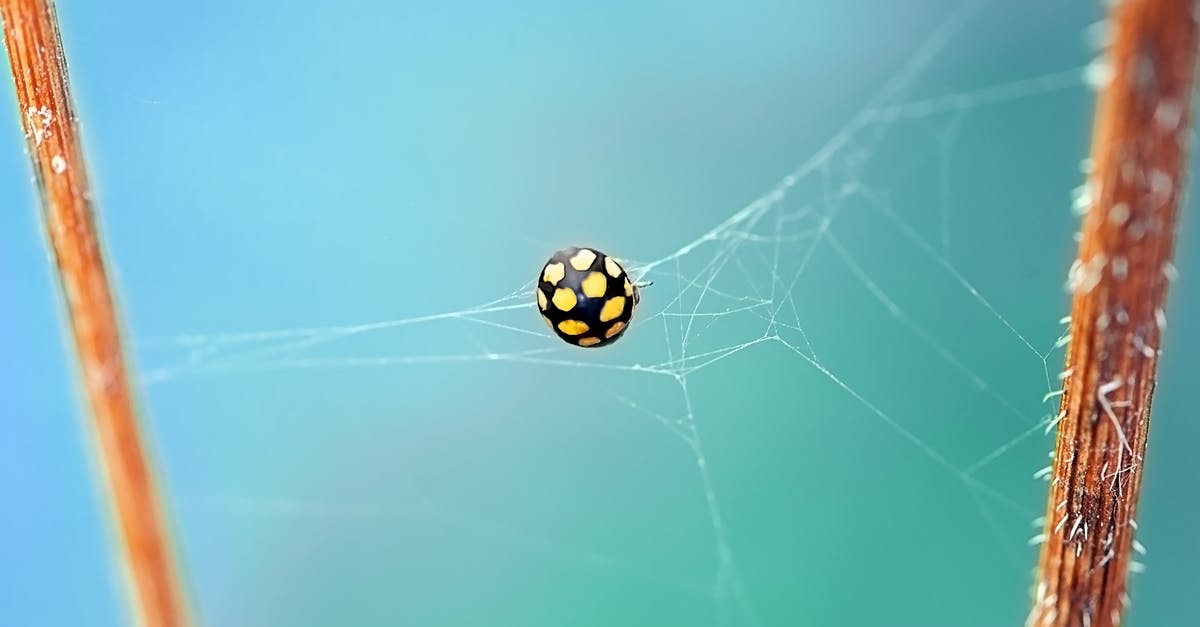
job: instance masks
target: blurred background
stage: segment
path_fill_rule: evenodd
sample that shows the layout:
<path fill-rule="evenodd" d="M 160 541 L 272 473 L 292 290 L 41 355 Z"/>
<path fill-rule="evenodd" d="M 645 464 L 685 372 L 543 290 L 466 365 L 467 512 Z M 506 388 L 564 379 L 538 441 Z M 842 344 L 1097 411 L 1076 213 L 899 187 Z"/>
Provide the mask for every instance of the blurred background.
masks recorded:
<path fill-rule="evenodd" d="M 1085 83 L 1100 6 L 1033 1 L 765 2 L 733 7 L 715 3 L 446 3 L 438 9 L 383 2 L 212 2 L 190 5 L 121 0 L 58 6 L 101 219 L 160 477 L 194 609 L 202 625 L 846 625 L 1020 625 L 1028 608 L 1045 483 L 1035 478 L 1054 442 L 1043 433 L 1063 355 L 1054 348 L 1068 304 L 1063 286 L 1079 222 L 1071 203 L 1089 141 L 1093 94 Z M 0 131 L 0 465 L 0 625 L 125 625 L 128 621 L 110 523 L 103 502 L 9 80 L 0 89 L 9 122 Z M 1187 206 L 1183 220 L 1139 523 L 1147 571 L 1133 577 L 1131 625 L 1200 625 L 1191 458 L 1200 430 L 1184 403 L 1200 358 L 1197 222 Z M 632 329 L 613 347 L 585 352 L 551 337 L 532 308 L 531 282 L 554 249 L 594 245 L 650 279 Z"/>

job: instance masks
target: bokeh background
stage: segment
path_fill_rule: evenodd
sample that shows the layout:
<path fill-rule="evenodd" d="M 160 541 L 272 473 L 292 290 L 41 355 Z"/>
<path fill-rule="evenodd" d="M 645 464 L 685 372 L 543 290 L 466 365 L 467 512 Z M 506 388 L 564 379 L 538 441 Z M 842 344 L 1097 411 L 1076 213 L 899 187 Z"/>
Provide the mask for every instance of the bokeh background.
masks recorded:
<path fill-rule="evenodd" d="M 1063 286 L 1079 219 L 1070 211 L 1088 141 L 1092 96 L 1081 77 L 1096 52 L 1093 3 L 919 1 L 850 3 L 445 3 L 438 8 L 385 2 L 114 2 L 59 4 L 106 243 L 140 380 L 142 401 L 195 612 L 204 625 L 923 625 L 1018 625 L 1026 615 L 1044 483 L 1033 478 L 1053 444 L 1039 427 L 1054 406 L 1041 401 L 1063 358 L 1052 349 L 1068 304 Z M 1 82 L 0 166 L 0 625 L 125 625 L 129 620 L 96 473 L 9 81 Z M 1131 625 L 1200 625 L 1192 459 L 1200 431 L 1185 402 L 1200 359 L 1198 224 L 1185 208 L 1140 519 L 1147 571 L 1133 578 Z M 655 262 L 635 328 L 610 349 L 580 352 L 547 336 L 524 291 L 550 252 L 569 244 L 595 245 L 640 267 Z M 679 256 L 673 256 L 807 163 L 783 199 Z M 306 335 L 302 330 L 457 312 L 449 318 Z M 857 112 L 875 107 L 872 122 L 848 128 Z M 486 312 L 461 313 L 516 293 Z"/>

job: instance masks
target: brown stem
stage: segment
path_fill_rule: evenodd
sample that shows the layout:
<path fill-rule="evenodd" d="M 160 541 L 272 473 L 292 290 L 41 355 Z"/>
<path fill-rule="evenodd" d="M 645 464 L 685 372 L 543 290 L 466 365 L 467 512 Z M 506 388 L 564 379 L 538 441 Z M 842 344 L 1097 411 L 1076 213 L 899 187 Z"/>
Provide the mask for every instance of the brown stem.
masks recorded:
<path fill-rule="evenodd" d="M 1030 625 L 1097 627 L 1118 625 L 1128 602 L 1127 575 L 1134 563 L 1136 513 L 1162 332 L 1165 325 L 1164 302 L 1174 271 L 1171 261 L 1178 204 L 1184 193 L 1197 45 L 1196 6 L 1192 0 L 1123 0 L 1112 9 L 1113 40 L 1109 56 L 1110 77 L 1099 97 L 1092 148 L 1093 171 L 1087 186 L 1092 199 L 1084 220 L 1078 257 L 1068 278 L 1073 292 L 1070 335 L 1053 468 Z"/>
<path fill-rule="evenodd" d="M 0 0 L 0 9 L 20 113 L 43 205 L 44 224 L 55 258 L 91 416 L 91 421 L 105 476 L 106 496 L 115 519 L 125 566 L 132 585 L 133 608 L 138 624 L 154 627 L 186 625 L 188 620 L 153 475 L 139 428 L 119 334 L 119 327 L 92 212 L 87 176 L 68 87 L 67 71 L 54 9 L 50 0 Z"/>

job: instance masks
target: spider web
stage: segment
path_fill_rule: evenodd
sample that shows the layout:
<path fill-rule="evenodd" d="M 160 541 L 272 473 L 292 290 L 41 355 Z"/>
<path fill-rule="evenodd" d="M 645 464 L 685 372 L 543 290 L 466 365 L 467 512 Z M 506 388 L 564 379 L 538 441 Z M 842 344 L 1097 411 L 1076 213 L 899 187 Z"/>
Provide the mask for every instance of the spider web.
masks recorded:
<path fill-rule="evenodd" d="M 465 534 L 700 600 L 715 625 L 775 624 L 743 557 L 754 548 L 754 524 L 744 515 L 733 525 L 721 476 L 741 471 L 715 462 L 712 449 L 736 430 L 772 429 L 780 416 L 811 425 L 865 418 L 867 440 L 888 433 L 890 453 L 910 464 L 930 464 L 971 506 L 965 524 L 986 528 L 992 542 L 1018 570 L 1030 563 L 1026 547 L 1012 535 L 1041 510 L 1038 485 L 1014 497 L 1011 487 L 1029 479 L 1028 455 L 1045 455 L 1052 416 L 1062 330 L 1044 309 L 1011 311 L 1019 299 L 1008 291 L 1001 306 L 976 277 L 1023 271 L 1022 262 L 991 255 L 1014 251 L 954 223 L 972 203 L 953 192 L 954 173 L 972 158 L 956 151 L 963 136 L 986 125 L 1008 105 L 1056 98 L 1063 93 L 1085 94 L 1085 67 L 1069 67 L 948 94 L 921 96 L 918 80 L 985 4 L 971 1 L 957 7 L 848 122 L 797 168 L 713 227 L 648 259 L 623 259 L 636 278 L 650 282 L 627 335 L 612 349 L 584 351 L 563 344 L 544 329 L 531 298 L 533 282 L 515 277 L 509 288 L 475 305 L 390 319 L 329 326 L 193 333 L 138 343 L 142 380 L 152 401 L 171 386 L 196 385 L 220 395 L 224 383 L 268 375 L 277 383 L 305 372 L 384 372 L 402 382 L 409 372 L 428 378 L 514 377 L 590 388 L 597 412 L 639 415 L 681 445 L 657 462 L 671 467 L 691 458 L 694 483 L 678 485 L 678 492 L 701 496 L 708 538 L 700 579 L 658 572 L 650 564 L 489 520 L 486 514 L 465 514 L 427 494 L 402 505 L 367 500 L 226 494 L 173 496 L 185 511 L 199 506 L 220 512 L 330 520 L 425 518 Z M 783 405 L 740 409 L 736 385 L 763 392 L 750 370 L 762 365 L 767 388 Z M 868 464 L 880 445 L 827 441 L 824 445 Z M 1047 281 L 1018 295 L 1040 294 L 1061 308 L 1061 275 Z M 416 387 L 402 390 L 419 412 L 437 412 Z M 554 245 L 528 245 L 530 276 Z M 882 519 L 853 521 L 865 535 L 887 526 Z M 816 378 L 798 378 L 791 390 L 770 386 L 803 370 Z M 800 462 L 798 473 L 820 475 L 819 462 Z M 780 499 L 793 498 L 784 488 L 805 481 L 779 480 Z M 1046 228 L 1047 247 L 1069 253 Z M 1013 363 L 1024 372 L 1016 380 L 1004 373 Z M 824 405 L 805 405 L 805 396 L 820 396 Z M 997 470 L 997 462 L 1018 454 L 1016 462 Z M 558 421 L 572 421 L 571 411 L 556 414 Z M 594 244 L 620 258 L 619 248 Z M 924 200 L 934 186 L 935 207 Z M 499 416 L 519 409 L 496 406 Z M 450 409 L 440 420 L 456 420 Z"/>

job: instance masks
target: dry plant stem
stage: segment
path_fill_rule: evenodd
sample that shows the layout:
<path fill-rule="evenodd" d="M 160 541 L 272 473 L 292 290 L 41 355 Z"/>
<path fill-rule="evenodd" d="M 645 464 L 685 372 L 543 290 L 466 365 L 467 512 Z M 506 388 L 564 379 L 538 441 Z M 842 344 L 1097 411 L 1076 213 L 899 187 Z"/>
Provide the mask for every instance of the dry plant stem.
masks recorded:
<path fill-rule="evenodd" d="M 92 214 L 87 176 L 68 87 L 67 73 L 54 10 L 49 0 L 0 0 L 0 11 L 23 125 L 44 209 L 44 223 L 56 261 L 99 453 L 105 473 L 106 496 L 115 517 L 121 552 L 130 581 L 136 622 L 151 627 L 185 625 L 188 621 L 150 463 L 141 436 L 118 331 L 119 327 Z"/>
<path fill-rule="evenodd" d="M 1171 261 L 1177 210 L 1184 192 L 1197 41 L 1196 7 L 1193 0 L 1125 0 L 1115 5 L 1110 16 L 1113 36 L 1108 66 L 1112 72 L 1099 97 L 1092 149 L 1092 172 L 1087 188 L 1092 199 L 1084 220 L 1078 257 L 1068 279 L 1073 292 L 1070 335 L 1054 459 L 1030 625 L 1097 627 L 1118 625 L 1127 606 L 1127 575 L 1134 565 L 1136 514 L 1161 337 L 1165 325 L 1164 300 L 1174 272 Z"/>

